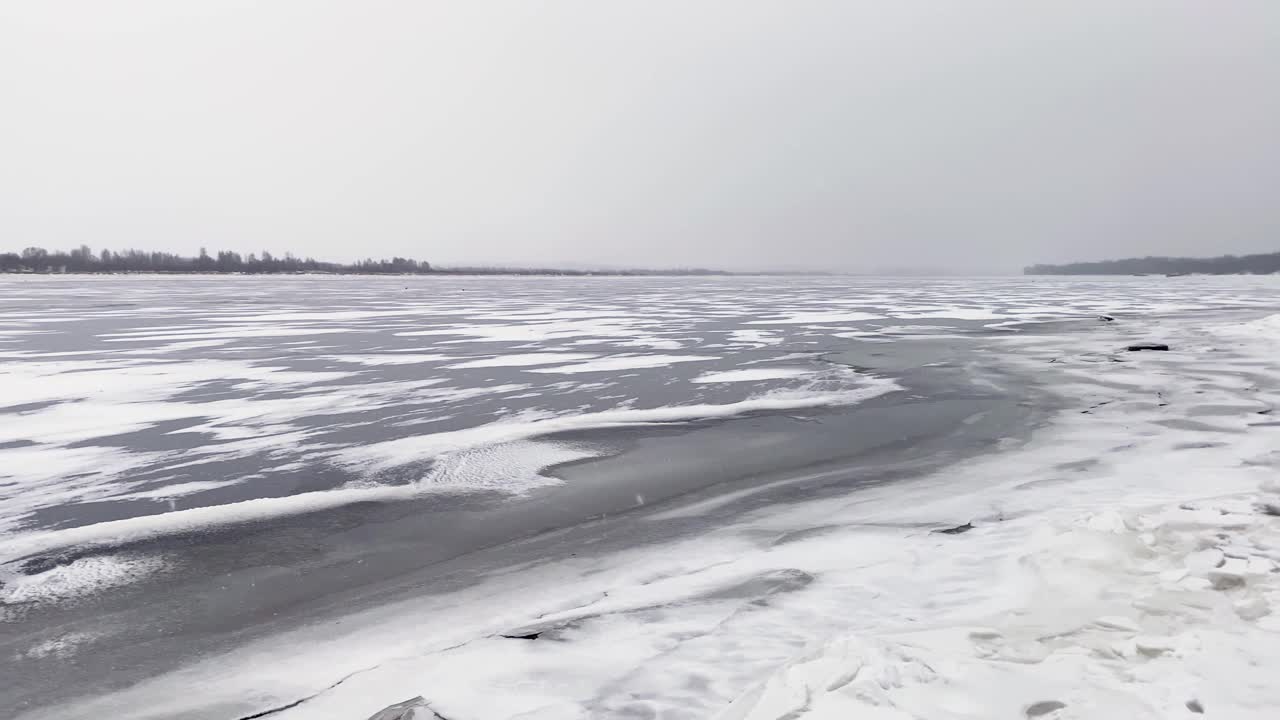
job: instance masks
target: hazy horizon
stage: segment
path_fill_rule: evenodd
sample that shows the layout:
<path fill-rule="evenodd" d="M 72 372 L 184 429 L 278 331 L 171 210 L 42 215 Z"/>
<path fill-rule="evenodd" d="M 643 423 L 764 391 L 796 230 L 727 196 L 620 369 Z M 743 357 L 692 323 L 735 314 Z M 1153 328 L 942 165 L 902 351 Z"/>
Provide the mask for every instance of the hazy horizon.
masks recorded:
<path fill-rule="evenodd" d="M 549 4 L 284 1 L 278 3 L 125 1 L 109 3 L 8 3 L 0 12 L 0 158 L 0 246 L 138 248 L 193 253 L 199 248 L 298 253 L 334 261 L 401 255 L 444 265 L 675 267 L 873 272 L 890 268 L 955 273 L 1016 272 L 1025 265 L 1152 255 L 1202 256 L 1280 251 L 1280 88 L 1280 5 L 1253 0 L 1213 5 L 1186 1 L 1082 2 L 1052 7 L 1014 2 L 710 2 L 682 6 L 565 1 Z"/>

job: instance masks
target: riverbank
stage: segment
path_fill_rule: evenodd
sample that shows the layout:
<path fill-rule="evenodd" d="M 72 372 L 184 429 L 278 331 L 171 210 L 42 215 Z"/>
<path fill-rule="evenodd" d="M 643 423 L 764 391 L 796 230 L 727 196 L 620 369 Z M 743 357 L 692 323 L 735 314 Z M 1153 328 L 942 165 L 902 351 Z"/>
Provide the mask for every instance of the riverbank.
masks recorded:
<path fill-rule="evenodd" d="M 900 559 L 858 572 L 857 580 L 884 593 L 862 593 L 845 631 L 807 647 L 712 716 L 727 720 L 825 719 L 870 714 L 875 717 L 1160 719 L 1186 717 L 1270 718 L 1280 700 L 1273 678 L 1280 667 L 1280 622 L 1274 612 L 1280 599 L 1279 423 L 1269 418 L 1280 408 L 1280 315 L 1243 321 L 1239 316 L 1202 315 L 1142 320 L 1138 328 L 1144 339 L 1162 339 L 1170 352 L 1123 353 L 1131 329 L 1121 325 L 1072 339 L 1023 337 L 1009 343 L 1025 370 L 1054 376 L 1057 390 L 1076 405 L 1019 452 L 972 464 L 932 479 L 953 489 L 949 496 L 920 487 L 918 504 L 883 497 L 879 508 L 896 523 L 911 524 L 945 513 L 972 521 L 973 529 L 954 537 L 902 532 L 894 539 Z"/>

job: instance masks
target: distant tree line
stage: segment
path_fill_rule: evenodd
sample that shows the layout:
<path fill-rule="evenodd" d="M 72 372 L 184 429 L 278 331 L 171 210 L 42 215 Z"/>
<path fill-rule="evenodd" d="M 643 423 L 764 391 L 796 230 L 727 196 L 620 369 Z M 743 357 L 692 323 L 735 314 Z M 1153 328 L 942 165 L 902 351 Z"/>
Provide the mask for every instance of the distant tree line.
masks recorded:
<path fill-rule="evenodd" d="M 400 257 L 384 260 L 367 259 L 348 264 L 318 261 L 312 258 L 298 258 L 290 252 L 278 257 L 265 250 L 259 255 L 252 252 L 246 256 L 230 251 L 220 251 L 211 256 L 203 247 L 196 257 L 185 257 L 172 253 L 135 250 L 94 252 L 88 247 L 83 245 L 71 251 L 50 251 L 37 247 L 28 247 L 20 253 L 0 253 L 0 272 L 28 272 L 109 273 L 132 272 L 167 273 L 298 273 L 303 272 L 361 274 L 406 274 L 432 272 L 430 263 Z"/>
<path fill-rule="evenodd" d="M 1208 258 L 1149 257 L 1053 265 L 1049 264 L 1032 265 L 1024 269 L 1024 274 L 1031 275 L 1142 275 L 1153 274 L 1172 275 L 1195 274 L 1270 274 L 1280 272 L 1280 253 L 1237 256 L 1230 255 Z"/>
<path fill-rule="evenodd" d="M 286 273 L 385 274 L 519 275 L 615 276 L 728 275 L 732 273 L 700 268 L 659 270 L 643 269 L 569 269 L 493 267 L 434 267 L 427 262 L 398 257 L 387 260 L 366 259 L 347 264 L 318 261 L 310 257 L 298 258 L 290 252 L 278 257 L 267 251 L 245 255 L 230 251 L 219 251 L 211 255 L 203 248 L 193 257 L 164 252 L 129 250 L 119 251 L 103 250 L 96 253 L 86 245 L 69 251 L 51 251 L 37 247 L 28 247 L 20 253 L 0 253 L 0 273 L 234 273 L 257 274 Z"/>

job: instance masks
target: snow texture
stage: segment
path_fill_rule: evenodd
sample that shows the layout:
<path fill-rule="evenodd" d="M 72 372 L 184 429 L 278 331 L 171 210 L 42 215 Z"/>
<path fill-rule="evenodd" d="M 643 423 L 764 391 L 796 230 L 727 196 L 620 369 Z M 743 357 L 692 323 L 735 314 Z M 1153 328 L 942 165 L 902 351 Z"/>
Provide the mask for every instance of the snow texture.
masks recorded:
<path fill-rule="evenodd" d="M 812 374 L 811 370 L 796 368 L 775 367 L 773 368 L 754 368 L 706 373 L 693 378 L 691 382 L 700 383 L 749 382 L 755 382 L 763 380 L 799 378 Z"/>
<path fill-rule="evenodd" d="M 8 577 L 0 588 L 0 606 L 49 600 L 70 600 L 93 593 L 128 584 L 164 569 L 164 561 L 158 557 L 133 554 L 118 554 L 79 558 L 38 573 Z"/>
<path fill-rule="evenodd" d="M 1077 718 L 1129 720 L 1185 717 L 1274 718 L 1280 695 L 1274 676 L 1280 666 L 1280 534 L 1279 427 L 1267 417 L 1280 398 L 1280 317 L 1223 328 L 1210 314 L 1142 321 L 1141 332 L 1170 343 L 1170 353 L 1125 354 L 1134 329 L 1111 323 L 1086 332 L 1009 336 L 1002 357 L 1051 383 L 1070 405 L 1048 428 L 999 452 L 911 481 L 793 505 L 744 510 L 730 523 L 699 537 L 641 545 L 617 554 L 565 558 L 490 576 L 463 590 L 353 615 L 339 627 L 304 629 L 257 643 L 76 707 L 59 709 L 61 719 L 195 717 L 206 707 L 252 711 L 313 695 L 307 702 L 278 714 L 283 719 L 361 718 L 405 698 L 422 696 L 436 714 L 451 718 L 709 717 L 730 720 Z M 660 510 L 651 516 L 656 531 L 673 516 Z M 974 528 L 960 535 L 934 532 L 966 523 Z"/>

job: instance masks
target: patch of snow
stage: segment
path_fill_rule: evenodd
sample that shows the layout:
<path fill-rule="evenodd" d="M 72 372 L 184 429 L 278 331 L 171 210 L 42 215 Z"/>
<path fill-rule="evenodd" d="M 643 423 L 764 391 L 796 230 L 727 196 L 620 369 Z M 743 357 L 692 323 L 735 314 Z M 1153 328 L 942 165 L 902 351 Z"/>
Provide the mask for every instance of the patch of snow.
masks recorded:
<path fill-rule="evenodd" d="M 728 338 L 731 342 L 740 343 L 754 344 L 763 346 L 768 345 L 774 345 L 782 343 L 784 339 L 775 333 L 769 331 L 756 329 L 738 329 L 730 332 Z"/>
<path fill-rule="evenodd" d="M 762 367 L 716 372 L 705 373 L 692 379 L 694 383 L 754 382 L 776 379 L 791 379 L 811 375 L 813 371 L 800 368 L 790 368 L 778 367 L 766 368 Z"/>
<path fill-rule="evenodd" d="M 166 565 L 163 559 L 155 556 L 131 554 L 116 554 L 80 558 L 35 574 L 11 576 L 0 590 L 0 605 L 71 600 L 135 582 L 142 578 L 163 570 Z"/>
<path fill-rule="evenodd" d="M 848 311 L 817 311 L 813 312 L 799 312 L 776 318 L 747 321 L 746 325 L 780 325 L 826 323 L 855 322 L 883 319 L 883 315 L 868 312 Z"/>
<path fill-rule="evenodd" d="M 384 365 L 400 365 L 434 363 L 454 359 L 452 356 L 437 354 L 417 354 L 401 353 L 403 354 L 331 355 L 324 357 L 343 363 L 367 365 L 373 366 Z"/>
<path fill-rule="evenodd" d="M 447 366 L 451 369 L 461 369 L 503 367 L 521 367 L 553 364 L 561 362 L 584 360 L 595 358 L 596 354 L 553 352 L 543 352 L 541 353 L 532 353 L 500 355 L 472 360 Z"/>
<path fill-rule="evenodd" d="M 603 372 L 611 372 L 621 370 L 667 367 L 673 364 L 687 362 L 702 362 L 720 359 L 714 356 L 688 355 L 620 355 L 584 362 L 547 368 L 539 368 L 527 371 L 538 373 L 571 374 Z"/>
<path fill-rule="evenodd" d="M 60 659 L 66 659 L 74 656 L 80 648 L 99 639 L 103 635 L 94 633 L 78 632 L 64 634 L 35 644 L 30 647 L 20 655 L 19 659 L 35 659 L 40 660 L 52 657 Z"/>
<path fill-rule="evenodd" d="M 652 337 L 648 338 L 638 338 L 613 342 L 612 344 L 616 346 L 627 347 L 643 347 L 658 350 L 678 350 L 683 348 L 686 344 L 679 340 Z"/>
<path fill-rule="evenodd" d="M 446 455 L 436 462 L 431 469 L 418 483 L 419 487 L 432 490 L 454 490 L 466 492 L 493 491 L 511 494 L 521 494 L 537 488 L 560 484 L 560 480 L 543 473 L 545 469 L 561 464 L 597 456 L 599 452 L 582 446 L 523 440 L 508 443 L 482 446 Z"/>
<path fill-rule="evenodd" d="M 955 307 L 924 312 L 908 313 L 893 313 L 893 317 L 904 319 L 935 319 L 978 320 L 997 320 L 1006 318 L 1007 316 L 987 308 Z"/>

